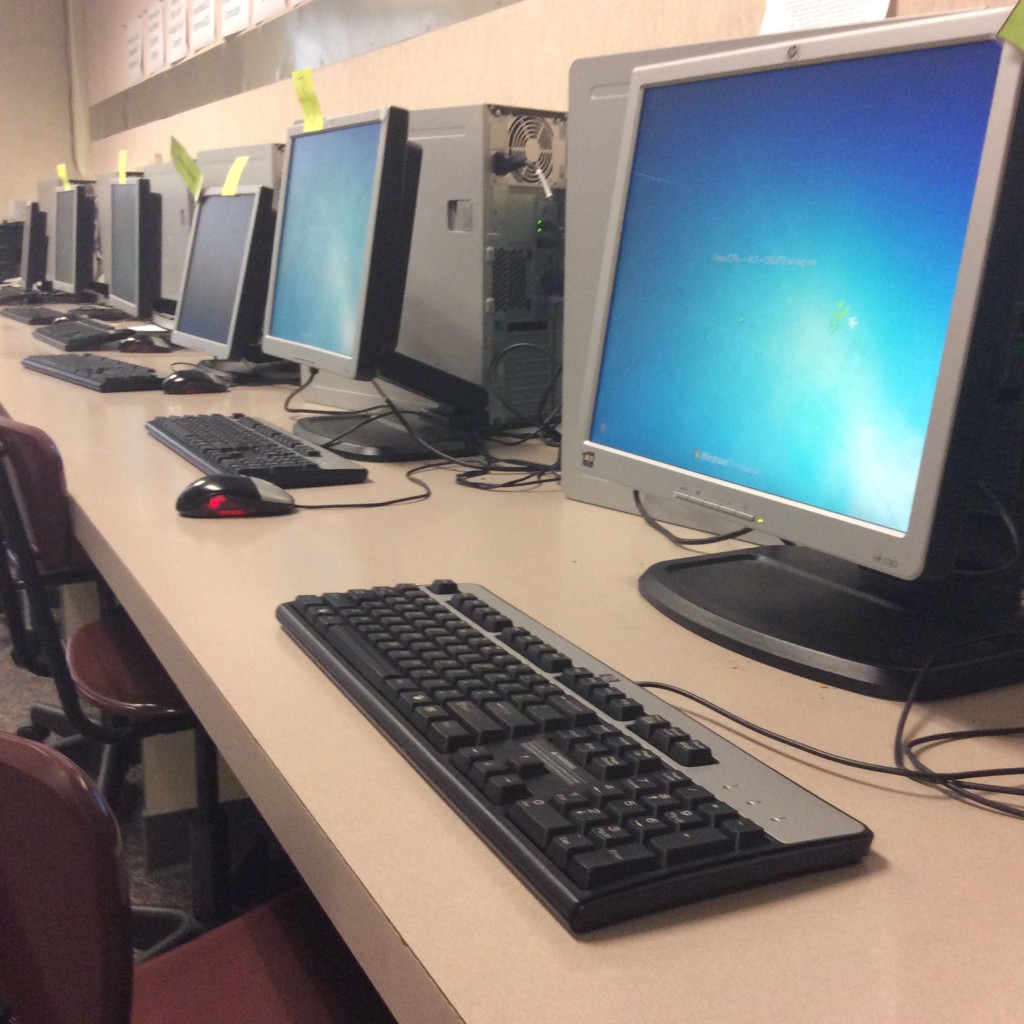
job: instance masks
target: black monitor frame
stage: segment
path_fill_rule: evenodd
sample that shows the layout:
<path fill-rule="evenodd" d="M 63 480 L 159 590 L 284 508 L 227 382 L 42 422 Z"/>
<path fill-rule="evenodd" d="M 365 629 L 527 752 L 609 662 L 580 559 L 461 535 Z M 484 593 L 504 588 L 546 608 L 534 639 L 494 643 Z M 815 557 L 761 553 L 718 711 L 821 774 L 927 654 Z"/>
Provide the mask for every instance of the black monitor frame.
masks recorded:
<path fill-rule="evenodd" d="M 46 214 L 40 207 L 38 202 L 32 201 L 26 205 L 25 219 L 23 227 L 20 272 L 23 290 L 30 293 L 36 285 L 42 285 L 46 279 L 47 239 Z"/>
<path fill-rule="evenodd" d="M 91 182 L 78 181 L 56 189 L 54 222 L 51 234 L 55 257 L 53 283 L 54 287 L 72 294 L 84 293 L 90 286 L 93 278 L 94 238 L 96 211 Z"/>
<path fill-rule="evenodd" d="M 160 286 L 161 235 L 160 197 L 151 192 L 149 181 L 143 177 L 134 176 L 111 184 L 110 207 L 110 236 L 105 263 L 108 304 L 140 319 L 151 317 Z M 127 252 L 121 251 L 118 221 L 130 210 L 130 229 L 127 240 Z M 121 278 L 121 269 L 126 269 L 127 281 Z"/>

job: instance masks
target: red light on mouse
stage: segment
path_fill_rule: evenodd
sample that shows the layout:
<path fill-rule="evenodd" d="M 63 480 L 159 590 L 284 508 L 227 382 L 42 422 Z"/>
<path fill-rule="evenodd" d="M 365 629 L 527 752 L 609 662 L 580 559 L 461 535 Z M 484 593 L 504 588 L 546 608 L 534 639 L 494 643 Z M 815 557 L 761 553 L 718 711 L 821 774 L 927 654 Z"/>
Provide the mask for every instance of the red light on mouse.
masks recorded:
<path fill-rule="evenodd" d="M 209 509 L 219 516 L 244 516 L 248 513 L 242 508 L 232 505 L 229 497 L 225 495 L 221 494 L 212 496 L 208 501 L 208 505 Z"/>

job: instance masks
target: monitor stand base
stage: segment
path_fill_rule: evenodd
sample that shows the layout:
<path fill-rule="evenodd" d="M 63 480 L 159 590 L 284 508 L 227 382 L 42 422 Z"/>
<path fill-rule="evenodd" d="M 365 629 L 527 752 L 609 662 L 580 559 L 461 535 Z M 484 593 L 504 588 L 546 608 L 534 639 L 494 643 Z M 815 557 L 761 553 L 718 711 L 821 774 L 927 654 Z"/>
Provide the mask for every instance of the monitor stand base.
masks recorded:
<path fill-rule="evenodd" d="M 346 457 L 360 461 L 399 462 L 429 460 L 445 456 L 459 458 L 481 454 L 482 442 L 480 436 L 451 427 L 434 417 L 407 410 L 403 415 L 424 443 L 420 443 L 389 413 L 382 414 L 362 412 L 339 413 L 307 417 L 296 422 L 292 429 L 296 435 Z"/>
<path fill-rule="evenodd" d="M 941 658 L 922 681 L 917 699 L 926 700 L 985 690 L 1021 680 L 1024 665 L 1024 621 L 1015 600 L 978 601 L 978 581 L 953 577 L 935 584 L 898 580 L 798 546 L 780 545 L 661 562 L 648 569 L 640 579 L 640 593 L 660 611 L 697 634 L 765 663 L 857 693 L 894 700 L 905 700 L 913 682 L 938 652 L 957 648 Z M 1019 634 L 1019 639 L 988 640 L 996 633 Z M 974 622 L 964 614 L 964 608 L 974 611 Z"/>

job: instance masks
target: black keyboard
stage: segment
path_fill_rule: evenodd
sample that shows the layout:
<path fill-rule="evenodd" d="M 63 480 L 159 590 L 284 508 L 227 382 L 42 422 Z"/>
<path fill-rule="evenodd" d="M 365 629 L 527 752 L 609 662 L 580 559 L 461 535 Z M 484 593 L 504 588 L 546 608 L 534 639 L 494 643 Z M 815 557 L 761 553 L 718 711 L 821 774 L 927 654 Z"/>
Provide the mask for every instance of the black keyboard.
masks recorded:
<path fill-rule="evenodd" d="M 19 305 L 6 307 L 1 313 L 5 317 L 23 323 L 34 325 L 50 324 L 67 317 L 67 313 L 42 305 Z"/>
<path fill-rule="evenodd" d="M 152 435 L 207 474 L 238 474 L 257 477 L 286 488 L 338 485 L 363 482 L 367 476 L 366 468 L 320 447 L 308 444 L 291 434 L 261 420 L 241 414 L 201 414 L 157 418 L 147 423 L 146 428 Z"/>
<path fill-rule="evenodd" d="M 632 683 L 483 588 L 440 580 L 427 587 L 404 585 L 300 597 L 279 607 L 276 615 L 286 631 L 570 930 L 580 932 L 730 890 L 858 861 L 868 851 L 872 832 L 675 708 Z"/>
<path fill-rule="evenodd" d="M 101 392 L 153 391 L 161 389 L 162 379 L 153 369 L 95 354 L 58 353 L 29 356 L 22 360 L 22 366 Z"/>
<path fill-rule="evenodd" d="M 85 351 L 106 348 L 112 343 L 131 336 L 131 330 L 112 326 L 108 322 L 86 319 L 62 319 L 36 328 L 33 332 L 34 337 L 52 346 L 68 352 Z"/>
<path fill-rule="evenodd" d="M 89 304 L 75 307 L 69 310 L 67 314 L 71 319 L 87 319 L 97 321 L 111 322 L 124 321 L 134 319 L 131 315 L 124 311 L 115 307 Z"/>

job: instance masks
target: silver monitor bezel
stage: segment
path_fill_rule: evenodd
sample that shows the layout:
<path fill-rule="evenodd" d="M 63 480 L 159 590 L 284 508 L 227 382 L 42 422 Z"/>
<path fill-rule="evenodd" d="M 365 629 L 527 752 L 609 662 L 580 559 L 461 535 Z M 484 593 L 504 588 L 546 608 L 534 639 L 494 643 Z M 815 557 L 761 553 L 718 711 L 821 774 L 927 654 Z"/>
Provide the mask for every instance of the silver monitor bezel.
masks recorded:
<path fill-rule="evenodd" d="M 631 79 L 623 145 L 618 166 L 584 382 L 586 400 L 582 421 L 587 431 L 578 457 L 597 474 L 644 492 L 716 509 L 744 526 L 811 546 L 818 550 L 905 579 L 917 578 L 925 569 L 963 371 L 977 308 L 988 243 L 994 220 L 1019 93 L 1024 53 L 1004 44 L 996 82 L 943 355 L 908 527 L 903 533 L 603 446 L 590 438 L 604 340 L 644 91 L 658 86 L 892 52 L 993 39 L 1005 20 L 1005 11 L 984 11 L 879 25 L 870 28 L 689 58 L 635 69 Z"/>

